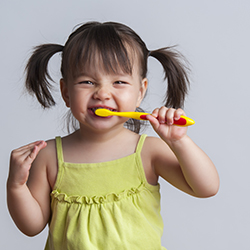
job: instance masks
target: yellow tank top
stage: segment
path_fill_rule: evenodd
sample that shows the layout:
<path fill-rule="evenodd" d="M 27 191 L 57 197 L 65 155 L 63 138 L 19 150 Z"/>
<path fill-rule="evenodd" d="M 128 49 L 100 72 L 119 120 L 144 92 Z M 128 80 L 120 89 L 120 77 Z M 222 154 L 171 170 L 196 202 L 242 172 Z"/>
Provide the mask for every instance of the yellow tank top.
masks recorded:
<path fill-rule="evenodd" d="M 45 250 L 161 250 L 166 249 L 161 246 L 161 239 L 163 228 L 163 222 L 160 213 L 160 200 L 159 185 L 155 186 L 149 184 L 146 179 L 140 155 L 146 135 L 142 135 L 138 143 L 136 151 L 134 154 L 116 160 L 99 163 L 87 163 L 79 164 L 64 162 L 62 144 L 60 137 L 56 137 L 57 154 L 58 162 L 58 171 L 57 178 L 54 189 L 51 194 L 51 202 L 52 216 L 49 225 L 49 234 Z"/>

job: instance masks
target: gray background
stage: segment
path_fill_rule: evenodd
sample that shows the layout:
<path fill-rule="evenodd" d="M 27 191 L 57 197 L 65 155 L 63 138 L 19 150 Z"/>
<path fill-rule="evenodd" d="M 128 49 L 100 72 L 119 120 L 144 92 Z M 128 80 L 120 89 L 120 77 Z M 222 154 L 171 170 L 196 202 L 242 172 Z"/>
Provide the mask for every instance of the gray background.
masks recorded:
<path fill-rule="evenodd" d="M 221 186 L 217 196 L 207 199 L 197 199 L 180 192 L 161 180 L 162 202 L 162 213 L 165 225 L 162 244 L 169 250 L 221 250 L 250 249 L 250 217 L 249 148 L 249 97 L 250 87 L 249 83 L 250 31 L 250 1 L 214 0 L 207 1 L 193 0 L 177 0 L 173 1 L 161 0 L 148 1 L 82 0 L 45 0 L 41 1 L 27 0 L 18 1 L 0 0 L 0 71 L 1 94 L 0 103 L 1 125 L 0 136 L 1 140 L 0 161 L 1 170 L 0 207 L 0 249 L 43 249 L 47 233 L 47 229 L 38 236 L 31 238 L 26 237 L 17 230 L 8 213 L 6 203 L 6 190 L 5 185 L 8 172 L 9 157 L 11 150 L 35 140 L 52 138 L 56 135 L 65 135 L 63 116 L 66 110 L 57 91 L 58 106 L 49 111 L 43 111 L 32 97 L 25 94 L 23 90 L 23 69 L 33 46 L 43 43 L 64 43 L 75 25 L 90 20 L 121 22 L 130 26 L 140 35 L 150 49 L 177 44 L 179 49 L 188 59 L 191 65 L 191 90 L 186 102 L 185 112 L 196 121 L 195 126 L 189 128 L 189 135 L 213 160 L 220 174 Z M 149 110 L 160 105 L 164 89 L 162 68 L 158 62 L 151 58 L 149 62 L 149 74 L 150 88 L 148 94 L 142 106 Z M 59 65 L 61 56 L 55 55 L 51 62 L 51 72 L 56 82 L 60 80 Z M 149 128 L 146 133 L 154 134 Z"/>

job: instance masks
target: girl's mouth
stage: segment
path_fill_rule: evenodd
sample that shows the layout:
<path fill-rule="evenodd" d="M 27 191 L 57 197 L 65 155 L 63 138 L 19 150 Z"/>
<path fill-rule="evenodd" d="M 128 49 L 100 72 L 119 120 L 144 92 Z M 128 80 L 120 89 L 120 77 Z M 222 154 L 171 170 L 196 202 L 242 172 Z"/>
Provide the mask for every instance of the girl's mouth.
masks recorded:
<path fill-rule="evenodd" d="M 99 117 L 101 116 L 97 116 L 95 113 L 96 110 L 99 109 L 106 109 L 112 111 L 116 111 L 118 110 L 108 107 L 100 106 L 98 107 L 90 107 L 89 109 L 95 116 Z"/>
<path fill-rule="evenodd" d="M 98 109 L 107 109 L 111 111 L 117 111 L 115 109 L 104 107 L 95 107 L 90 109 L 94 112 Z"/>

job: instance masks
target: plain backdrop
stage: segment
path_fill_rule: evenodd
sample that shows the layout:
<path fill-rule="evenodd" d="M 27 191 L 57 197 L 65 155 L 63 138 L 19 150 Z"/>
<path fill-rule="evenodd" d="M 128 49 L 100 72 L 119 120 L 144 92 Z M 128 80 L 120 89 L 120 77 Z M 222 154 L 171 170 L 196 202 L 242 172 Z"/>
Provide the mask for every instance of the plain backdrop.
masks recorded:
<path fill-rule="evenodd" d="M 24 93 L 24 69 L 33 47 L 43 43 L 55 43 L 64 44 L 76 25 L 88 21 L 117 21 L 128 25 L 138 33 L 150 49 L 173 45 L 186 56 L 190 64 L 191 89 L 185 105 L 185 112 L 196 121 L 195 125 L 189 128 L 188 133 L 191 137 L 211 158 L 217 167 L 221 181 L 219 193 L 214 197 L 207 199 L 197 199 L 183 193 L 161 180 L 162 206 L 162 214 L 165 226 L 162 243 L 168 250 L 248 250 L 250 245 L 250 199 L 249 128 L 250 123 L 249 112 L 249 102 L 250 86 L 249 82 L 250 32 L 250 0 L 212 0 L 208 1 L 192 0 L 153 0 L 124 1 L 112 0 L 45 0 L 41 1 L 27 0 L 0 0 L 0 76 L 1 92 L 0 105 L 1 123 L 0 136 L 1 142 L 0 159 L 1 163 L 0 190 L 0 249 L 24 249 L 28 250 L 43 249 L 47 235 L 47 228 L 38 236 L 30 238 L 20 233 L 10 218 L 6 203 L 6 181 L 8 174 L 10 150 L 39 139 L 45 140 L 66 134 L 63 116 L 67 110 L 61 99 L 58 86 L 60 76 L 60 55 L 55 55 L 50 62 L 50 71 L 55 81 L 55 94 L 58 105 L 49 111 L 42 110 L 35 99 Z M 161 105 L 165 88 L 161 65 L 150 57 L 148 75 L 150 87 L 142 106 L 149 111 Z M 149 127 L 147 133 L 154 136 L 153 130 Z"/>

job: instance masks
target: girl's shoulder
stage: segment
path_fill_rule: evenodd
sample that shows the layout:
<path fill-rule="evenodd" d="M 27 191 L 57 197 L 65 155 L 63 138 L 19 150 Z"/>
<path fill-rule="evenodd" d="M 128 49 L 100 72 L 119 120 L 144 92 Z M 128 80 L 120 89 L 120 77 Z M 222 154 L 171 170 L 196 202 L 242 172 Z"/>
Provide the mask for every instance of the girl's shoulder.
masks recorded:
<path fill-rule="evenodd" d="M 176 159 L 176 158 L 173 153 L 169 146 L 160 138 L 151 136 L 147 136 L 149 137 L 146 137 L 142 150 L 142 157 L 148 161 L 154 166 L 155 165 L 162 164 L 162 162 L 165 162 L 167 165 L 170 161 L 171 162 Z"/>
<path fill-rule="evenodd" d="M 158 184 L 159 173 L 158 175 L 157 167 L 163 165 L 162 163 L 166 164 L 167 166 L 173 159 L 173 154 L 169 147 L 168 146 L 162 139 L 155 137 L 148 136 L 145 140 L 141 153 L 141 156 L 146 178 L 149 184 L 154 185 Z"/>
<path fill-rule="evenodd" d="M 57 160 L 56 140 L 55 139 L 51 139 L 46 141 L 47 145 L 45 148 L 40 151 L 35 161 L 35 164 L 39 167 L 45 167 L 46 169 L 48 181 L 50 185 L 51 188 L 53 188 L 56 178 L 58 169 Z"/>
<path fill-rule="evenodd" d="M 147 136 L 144 143 L 143 150 L 145 152 L 148 154 L 154 156 L 152 155 L 158 154 L 164 151 L 166 153 L 170 151 L 171 151 L 168 145 L 160 138 L 151 136 Z"/>
<path fill-rule="evenodd" d="M 50 139 L 46 141 L 47 145 L 43 150 L 42 149 L 38 156 L 42 158 L 46 161 L 48 162 L 55 158 L 56 160 L 56 140 L 54 139 Z"/>

